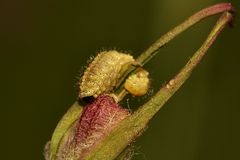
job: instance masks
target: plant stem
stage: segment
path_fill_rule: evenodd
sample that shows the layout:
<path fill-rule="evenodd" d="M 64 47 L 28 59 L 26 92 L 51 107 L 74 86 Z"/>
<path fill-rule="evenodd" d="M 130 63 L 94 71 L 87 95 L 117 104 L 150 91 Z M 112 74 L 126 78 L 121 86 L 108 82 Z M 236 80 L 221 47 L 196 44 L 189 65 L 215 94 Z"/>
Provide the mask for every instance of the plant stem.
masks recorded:
<path fill-rule="evenodd" d="M 206 53 L 208 49 L 222 30 L 226 25 L 228 23 L 232 20 L 232 14 L 226 11 L 219 19 L 211 32 L 203 44 L 200 48 L 192 57 L 188 62 L 177 75 L 159 90 L 155 96 L 151 98 L 151 100 L 146 103 L 130 116 L 123 120 L 110 134 L 101 144 L 86 157 L 87 160 L 104 159 L 113 159 L 121 153 L 124 149 L 126 147 L 138 136 L 139 136 L 144 129 L 147 125 L 149 121 L 161 108 L 172 95 L 180 88 L 190 75 L 193 70 L 199 63 L 202 59 Z"/>
<path fill-rule="evenodd" d="M 179 25 L 174 28 L 161 37 L 154 43 L 145 51 L 137 58 L 137 61 L 142 64 L 144 64 L 150 60 L 159 50 L 162 47 L 178 35 L 183 32 L 187 29 L 195 24 L 205 18 L 216 14 L 221 13 L 225 11 L 232 11 L 233 9 L 231 3 L 219 3 L 221 4 L 217 4 L 204 9 L 196 13 L 187 19 Z"/>
<path fill-rule="evenodd" d="M 214 27 L 203 44 L 199 49 L 191 58 L 188 62 L 180 71 L 180 72 L 165 85 L 159 90 L 153 98 L 141 107 L 134 113 L 136 117 L 140 116 L 139 118 L 146 122 L 147 121 L 151 119 L 163 105 L 184 83 L 188 78 L 191 74 L 193 70 L 200 62 L 204 56 L 205 54 L 206 56 L 207 51 L 215 40 L 216 38 L 226 25 L 227 24 L 231 21 L 233 17 L 231 13 L 227 12 L 225 12 L 219 19 Z M 150 115 L 146 115 L 147 112 Z"/>
<path fill-rule="evenodd" d="M 157 54 L 161 47 L 162 47 L 174 38 L 187 29 L 203 19 L 210 16 L 227 11 L 233 11 L 233 6 L 229 3 L 220 3 L 201 10 L 193 15 L 177 26 L 162 36 L 155 42 L 146 50 L 142 53 L 140 55 L 136 60 L 139 64 L 143 65 L 149 61 L 153 56 Z M 117 87 L 116 93 L 121 95 L 124 94 L 120 92 L 126 92 L 123 86 L 122 87 L 123 83 L 128 75 L 132 73 L 136 70 L 136 66 L 132 66 L 128 68 L 127 67 L 124 74 L 119 81 L 119 85 Z"/>

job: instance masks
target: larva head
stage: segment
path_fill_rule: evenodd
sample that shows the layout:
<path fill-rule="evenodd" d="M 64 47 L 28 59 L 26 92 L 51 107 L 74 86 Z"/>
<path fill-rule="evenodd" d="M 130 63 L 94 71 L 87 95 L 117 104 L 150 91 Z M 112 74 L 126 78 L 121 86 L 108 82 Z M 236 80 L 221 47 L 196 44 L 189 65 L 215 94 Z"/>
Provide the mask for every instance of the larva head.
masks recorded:
<path fill-rule="evenodd" d="M 110 50 L 112 51 L 104 51 L 99 53 L 89 65 L 79 83 L 80 88 L 79 86 L 80 91 L 79 94 L 79 98 L 82 98 L 92 96 L 96 98 L 99 95 L 103 93 L 108 93 L 112 91 L 122 74 L 121 72 L 122 68 L 126 65 L 132 64 L 134 61 L 133 57 L 131 55 L 118 52 L 114 50 Z"/>
<path fill-rule="evenodd" d="M 135 96 L 141 96 L 147 93 L 148 89 L 149 89 L 149 85 L 150 81 L 148 77 L 149 73 L 145 70 L 142 69 L 140 70 L 136 73 L 132 75 L 129 76 L 127 80 L 126 80 L 124 84 L 124 88 L 130 93 Z"/>

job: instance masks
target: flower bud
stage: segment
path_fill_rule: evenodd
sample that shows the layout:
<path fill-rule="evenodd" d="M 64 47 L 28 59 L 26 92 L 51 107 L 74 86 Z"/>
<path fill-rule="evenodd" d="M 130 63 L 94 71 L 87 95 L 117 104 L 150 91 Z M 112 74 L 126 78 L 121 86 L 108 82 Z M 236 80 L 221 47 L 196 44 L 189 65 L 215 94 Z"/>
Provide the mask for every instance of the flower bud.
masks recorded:
<path fill-rule="evenodd" d="M 65 135 L 62 141 L 57 154 L 57 160 L 77 160 L 82 159 L 101 142 L 104 138 L 108 136 L 110 132 L 118 123 L 129 115 L 128 109 L 124 109 L 116 103 L 112 97 L 108 95 L 100 95 L 95 99 L 91 102 L 85 106 L 82 114 L 80 118 Z"/>

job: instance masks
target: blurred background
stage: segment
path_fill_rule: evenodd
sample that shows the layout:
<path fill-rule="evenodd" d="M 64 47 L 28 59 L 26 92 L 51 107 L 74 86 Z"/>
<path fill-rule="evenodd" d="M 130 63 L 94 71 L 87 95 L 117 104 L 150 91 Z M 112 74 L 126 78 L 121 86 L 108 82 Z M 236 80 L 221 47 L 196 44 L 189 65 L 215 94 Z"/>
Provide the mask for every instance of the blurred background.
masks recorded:
<path fill-rule="evenodd" d="M 201 9 L 210 5 L 221 2 L 221 0 L 150 0 L 146 1 L 132 0 L 124 0 L 118 1 L 104 0 L 100 1 L 86 0 L 79 1 L 75 0 L 64 1 L 56 0 L 28 1 L 6 0 L 1 2 L 0 9 L 1 22 L 0 29 L 0 45 L 1 99 L 0 134 L 1 138 L 0 155 L 0 160 L 12 160 L 16 159 L 33 160 L 43 159 L 43 147 L 50 137 L 58 121 L 76 99 L 77 95 L 76 86 L 77 78 L 87 64 L 90 57 L 95 55 L 97 51 L 104 49 L 110 49 L 114 48 L 132 53 L 136 57 L 159 37 L 191 15 Z M 135 143 L 137 150 L 134 160 L 211 160 L 240 159 L 239 149 L 240 139 L 240 60 L 240 25 L 239 18 L 237 15 L 234 28 L 226 28 L 210 49 L 208 54 L 194 72 L 192 76 L 185 84 L 170 100 L 151 121 L 147 130 Z M 160 51 L 145 67 L 150 72 L 152 85 L 151 93 L 147 96 L 133 100 L 130 96 L 126 101 L 130 108 L 135 108 L 149 99 L 151 95 L 159 89 L 162 84 L 176 74 L 189 58 L 200 46 L 219 16 L 214 16 L 203 21 L 179 36 Z M 239 0 L 232 0 L 236 10 L 240 13 Z"/>

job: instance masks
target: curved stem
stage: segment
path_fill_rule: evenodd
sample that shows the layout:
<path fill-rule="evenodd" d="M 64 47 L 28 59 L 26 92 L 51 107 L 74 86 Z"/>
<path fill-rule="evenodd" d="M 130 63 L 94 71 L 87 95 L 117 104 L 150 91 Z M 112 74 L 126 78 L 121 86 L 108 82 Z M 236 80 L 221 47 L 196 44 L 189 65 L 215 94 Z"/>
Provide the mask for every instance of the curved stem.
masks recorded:
<path fill-rule="evenodd" d="M 162 36 L 155 42 L 146 50 L 142 53 L 140 55 L 136 60 L 139 63 L 143 65 L 149 61 L 153 56 L 157 54 L 161 47 L 162 47 L 174 38 L 187 29 L 203 19 L 210 16 L 221 13 L 227 11 L 233 11 L 233 6 L 229 3 L 220 3 L 201 10 L 193 15 L 191 16 L 183 22 Z M 124 74 L 119 81 L 116 92 L 117 94 L 121 94 L 121 92 L 127 92 L 125 91 L 124 90 L 123 83 L 128 75 L 134 72 L 135 72 L 136 68 L 135 66 L 132 66 L 128 68 L 127 67 Z"/>
<path fill-rule="evenodd" d="M 209 35 L 203 44 L 198 50 L 191 58 L 188 62 L 180 71 L 180 72 L 165 85 L 158 91 L 154 97 L 140 108 L 139 108 L 135 114 L 135 115 L 140 116 L 142 120 L 144 119 L 145 123 L 152 118 L 153 115 L 157 113 L 157 112 L 170 97 L 181 87 L 191 74 L 193 70 L 200 62 L 204 56 L 205 54 L 206 56 L 207 51 L 215 40 L 216 38 L 226 25 L 231 21 L 233 17 L 231 13 L 227 12 L 225 12 L 219 19 Z M 148 113 L 148 115 L 145 114 Z"/>
<path fill-rule="evenodd" d="M 174 28 L 161 37 L 154 43 L 136 59 L 136 60 L 142 64 L 144 64 L 150 60 L 159 50 L 162 47 L 178 35 L 183 32 L 187 29 L 195 24 L 205 18 L 216 14 L 221 13 L 225 11 L 232 11 L 233 9 L 231 3 L 219 3 L 221 4 L 217 4 L 204 9 L 196 13 L 187 19 L 179 25 Z"/>

